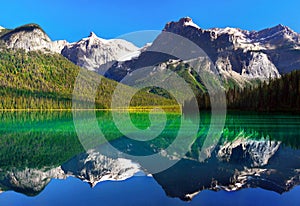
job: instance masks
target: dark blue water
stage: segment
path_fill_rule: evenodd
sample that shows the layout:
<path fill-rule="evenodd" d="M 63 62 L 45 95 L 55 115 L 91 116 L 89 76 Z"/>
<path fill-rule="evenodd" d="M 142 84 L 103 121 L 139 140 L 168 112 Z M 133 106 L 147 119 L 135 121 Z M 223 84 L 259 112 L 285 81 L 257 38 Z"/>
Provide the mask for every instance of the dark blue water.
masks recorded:
<path fill-rule="evenodd" d="M 162 205 L 175 205 L 220 206 L 231 206 L 235 205 L 250 206 L 283 206 L 285 205 L 296 206 L 300 205 L 300 186 L 296 187 L 288 193 L 280 194 L 273 192 L 256 188 L 245 189 L 240 191 L 232 192 L 221 191 L 217 192 L 204 190 L 200 193 L 190 202 L 184 202 L 176 198 L 171 198 L 166 196 L 163 190 L 155 181 L 152 177 L 142 176 L 136 176 L 124 181 L 116 182 L 108 181 L 102 182 L 92 188 L 87 184 L 75 178 L 70 177 L 65 180 L 61 180 L 53 179 L 44 191 L 39 195 L 35 197 L 30 197 L 10 191 L 0 195 L 0 201 L 1 205 L 20 206 L 48 206 L 53 205 L 58 206 L 73 205 L 84 206 L 88 205 L 133 206 L 147 205 L 151 206 Z"/>

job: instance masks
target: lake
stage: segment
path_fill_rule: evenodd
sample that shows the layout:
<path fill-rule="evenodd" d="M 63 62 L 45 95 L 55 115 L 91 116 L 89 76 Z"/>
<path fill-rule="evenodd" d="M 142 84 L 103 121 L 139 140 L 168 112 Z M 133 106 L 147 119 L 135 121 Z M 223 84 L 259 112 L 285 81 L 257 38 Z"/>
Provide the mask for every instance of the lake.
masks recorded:
<path fill-rule="evenodd" d="M 209 138 L 211 115 L 201 111 L 200 122 L 194 116 L 170 113 L 165 116 L 159 113 L 150 116 L 146 113 L 130 113 L 129 118 L 122 112 L 117 112 L 115 116 L 110 112 L 96 111 L 83 111 L 72 114 L 72 112 L 0 112 L 0 205 L 116 205 L 256 205 L 300 205 L 299 193 L 300 189 L 300 116 L 283 114 L 269 114 L 228 112 L 224 127 Z M 184 121 L 186 125 L 181 129 Z"/>

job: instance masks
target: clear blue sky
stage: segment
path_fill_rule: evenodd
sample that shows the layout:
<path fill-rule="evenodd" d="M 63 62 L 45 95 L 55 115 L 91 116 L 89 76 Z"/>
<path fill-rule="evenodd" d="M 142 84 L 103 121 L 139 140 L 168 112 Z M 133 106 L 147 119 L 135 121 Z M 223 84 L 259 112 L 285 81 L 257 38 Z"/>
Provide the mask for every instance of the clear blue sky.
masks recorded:
<path fill-rule="evenodd" d="M 252 0 L 248 1 L 234 0 L 190 0 L 185 1 L 167 0 L 109 0 L 75 0 L 69 1 L 65 0 L 23 0 L 9 0 L 1 2 L 1 10 L 0 25 L 7 28 L 13 28 L 28 23 L 36 23 L 42 26 L 53 40 L 62 39 L 66 39 L 69 41 L 77 41 L 83 37 L 88 36 L 90 31 L 94 31 L 99 36 L 103 38 L 113 38 L 125 33 L 143 30 L 161 30 L 168 21 L 175 21 L 184 16 L 190 16 L 201 28 L 224 27 L 228 26 L 251 30 L 257 30 L 268 27 L 274 26 L 280 23 L 288 26 L 300 33 L 300 0 Z"/>

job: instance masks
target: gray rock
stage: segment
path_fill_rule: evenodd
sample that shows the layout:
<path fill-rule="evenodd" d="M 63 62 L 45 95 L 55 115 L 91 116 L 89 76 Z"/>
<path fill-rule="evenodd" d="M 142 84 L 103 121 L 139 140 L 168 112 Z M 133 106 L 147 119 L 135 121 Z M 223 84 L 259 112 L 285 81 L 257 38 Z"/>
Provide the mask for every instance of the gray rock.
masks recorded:
<path fill-rule="evenodd" d="M 14 49 L 22 49 L 26 51 L 26 52 L 31 51 L 39 51 L 55 53 L 60 53 L 63 48 L 69 43 L 66 40 L 52 41 L 51 40 L 45 32 L 37 25 L 33 24 L 29 24 L 15 29 L 1 36 L 1 39 L 4 40 L 5 44 L 6 44 L 7 48 Z"/>
<path fill-rule="evenodd" d="M 139 55 L 139 49 L 131 43 L 121 39 L 116 39 L 108 40 L 102 39 L 98 37 L 92 32 L 88 38 L 84 38 L 77 42 L 67 45 L 61 52 L 63 56 L 64 56 L 77 65 L 90 70 L 94 70 L 104 64 L 108 62 L 125 60 L 132 57 Z"/>

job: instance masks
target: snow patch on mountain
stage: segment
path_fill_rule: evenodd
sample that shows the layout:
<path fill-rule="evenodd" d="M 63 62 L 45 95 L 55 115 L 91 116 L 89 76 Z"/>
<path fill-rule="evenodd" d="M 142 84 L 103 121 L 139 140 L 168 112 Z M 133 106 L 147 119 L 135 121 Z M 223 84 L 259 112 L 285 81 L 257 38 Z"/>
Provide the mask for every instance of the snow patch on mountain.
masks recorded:
<path fill-rule="evenodd" d="M 74 176 L 80 179 L 89 183 L 93 187 L 100 182 L 105 181 L 119 181 L 127 179 L 133 176 L 138 172 L 141 171 L 140 166 L 136 163 L 135 163 L 130 160 L 122 158 L 114 157 L 116 158 L 106 156 L 97 151 L 93 150 L 87 151 L 89 152 L 78 155 L 69 161 L 63 164 L 62 167 L 65 173 L 69 176 Z"/>
<path fill-rule="evenodd" d="M 61 52 L 63 56 L 64 56 L 79 66 L 80 66 L 89 70 L 94 70 L 98 68 L 102 65 L 114 61 L 123 61 L 128 60 L 139 55 L 139 48 L 127 41 L 122 39 L 115 39 L 107 40 L 97 37 L 95 33 L 91 32 L 90 37 L 84 38 L 77 42 L 69 44 Z"/>
<path fill-rule="evenodd" d="M 239 29 L 237 28 L 233 28 L 228 27 L 224 28 L 216 28 L 208 29 L 205 31 L 210 32 L 211 36 L 212 39 L 215 40 L 221 36 L 224 35 L 228 35 L 229 37 L 229 39 L 228 40 L 233 43 L 234 47 L 234 50 L 241 49 L 245 50 L 244 51 L 244 52 L 249 51 L 256 51 L 265 50 L 266 48 L 258 42 L 252 42 L 254 41 L 250 38 L 250 34 L 251 32 L 244 30 Z"/>
<path fill-rule="evenodd" d="M 220 148 L 217 155 L 220 160 L 224 160 L 229 161 L 234 152 L 235 149 L 239 148 L 243 151 L 244 157 L 240 157 L 243 158 L 247 158 L 245 154 L 249 155 L 250 158 L 252 162 L 252 166 L 256 166 L 255 167 L 267 165 L 270 158 L 276 153 L 279 148 L 281 144 L 281 142 L 277 141 L 266 141 L 264 140 L 260 141 L 242 138 L 239 138 L 234 141 L 230 142 L 225 142 Z"/>
<path fill-rule="evenodd" d="M 184 21 L 183 25 L 185 26 L 189 26 L 199 29 L 201 28 L 196 24 L 194 23 L 190 17 L 186 17 L 185 19 L 184 17 Z"/>

